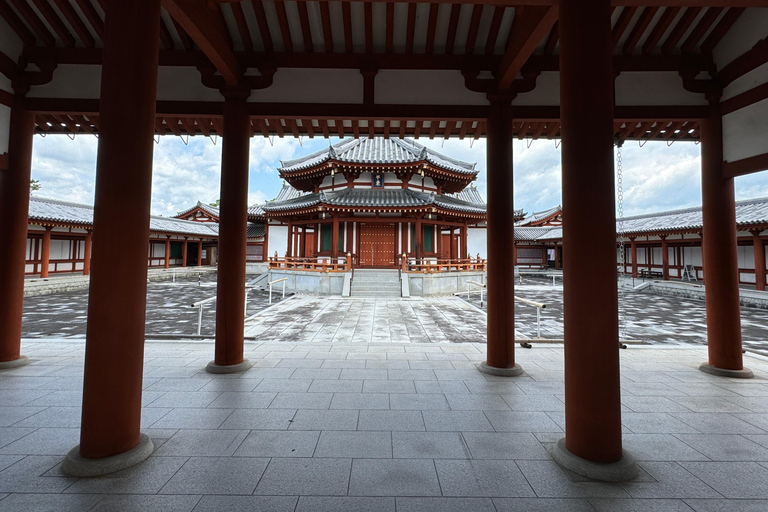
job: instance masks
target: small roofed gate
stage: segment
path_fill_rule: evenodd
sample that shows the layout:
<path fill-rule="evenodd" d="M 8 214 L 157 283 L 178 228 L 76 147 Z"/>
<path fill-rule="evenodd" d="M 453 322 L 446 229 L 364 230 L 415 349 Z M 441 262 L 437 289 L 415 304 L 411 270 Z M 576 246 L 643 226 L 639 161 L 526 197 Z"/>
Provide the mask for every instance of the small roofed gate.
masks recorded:
<path fill-rule="evenodd" d="M 360 234 L 359 259 L 361 267 L 385 268 L 396 268 L 395 256 L 396 250 L 396 237 L 397 231 L 395 223 L 383 224 L 370 224 L 362 223 L 360 226 Z"/>

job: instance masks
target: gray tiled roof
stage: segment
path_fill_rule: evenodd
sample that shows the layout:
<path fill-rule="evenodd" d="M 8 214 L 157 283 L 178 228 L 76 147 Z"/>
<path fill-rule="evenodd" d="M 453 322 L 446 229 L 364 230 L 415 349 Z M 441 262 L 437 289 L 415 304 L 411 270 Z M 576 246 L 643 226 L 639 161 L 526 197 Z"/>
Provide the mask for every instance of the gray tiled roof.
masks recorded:
<path fill-rule="evenodd" d="M 558 206 L 539 212 L 532 213 L 526 217 L 522 220 L 517 222 L 515 226 L 528 226 L 536 222 L 546 218 L 556 213 L 563 209 L 559 204 Z"/>
<path fill-rule="evenodd" d="M 46 221 L 90 227 L 93 225 L 93 210 L 92 206 L 33 196 L 29 199 L 29 221 Z M 218 234 L 218 224 L 209 222 L 205 223 L 155 216 L 150 216 L 150 231 L 157 233 L 168 233 L 200 236 L 208 238 L 216 238 Z"/>
<path fill-rule="evenodd" d="M 199 208 L 209 214 L 218 218 L 220 210 L 216 207 L 212 206 L 209 204 L 198 201 L 196 205 L 176 214 L 176 217 L 181 217 L 193 211 L 194 209 Z"/>
<path fill-rule="evenodd" d="M 262 238 L 265 234 L 265 225 L 262 223 L 247 223 L 247 238 Z"/>
<path fill-rule="evenodd" d="M 448 197 L 453 197 L 462 201 L 470 203 L 478 204 L 485 204 L 485 200 L 474 185 L 470 183 L 470 185 L 459 192 L 452 194 L 444 194 Z"/>
<path fill-rule="evenodd" d="M 325 204 L 337 206 L 387 208 L 397 208 L 420 207 L 435 205 L 443 208 L 470 213 L 486 213 L 486 205 L 467 202 L 451 196 L 420 192 L 407 189 L 393 189 L 379 190 L 346 188 L 338 191 L 322 191 L 318 193 L 307 194 L 284 201 L 276 201 L 265 204 L 263 209 L 267 212 L 274 212 L 305 208 L 320 204 Z"/>
<path fill-rule="evenodd" d="M 555 229 L 560 230 L 560 228 L 548 227 L 524 227 L 516 226 L 514 229 L 514 239 L 517 241 L 522 241 L 535 242 L 541 240 L 551 231 Z"/>
<path fill-rule="evenodd" d="M 479 172 L 474 169 L 476 164 L 460 161 L 439 153 L 409 139 L 374 137 L 376 138 L 347 138 L 332 146 L 297 159 L 281 161 L 282 166 L 279 170 L 283 172 L 292 172 L 310 168 L 332 159 L 343 162 L 371 164 L 400 164 L 426 161 L 439 168 L 459 173 L 474 176 Z"/>
<path fill-rule="evenodd" d="M 628 217 L 623 218 L 623 233 L 647 233 L 667 231 L 692 230 L 703 228 L 701 207 L 683 209 Z M 768 197 L 736 202 L 736 225 L 743 226 L 768 223 Z"/>

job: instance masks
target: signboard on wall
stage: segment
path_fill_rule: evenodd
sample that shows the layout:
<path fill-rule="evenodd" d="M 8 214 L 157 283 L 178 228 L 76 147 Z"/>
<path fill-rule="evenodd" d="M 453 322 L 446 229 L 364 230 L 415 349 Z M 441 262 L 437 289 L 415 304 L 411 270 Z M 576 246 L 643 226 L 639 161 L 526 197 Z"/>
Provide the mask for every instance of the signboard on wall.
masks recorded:
<path fill-rule="evenodd" d="M 384 174 L 382 173 L 373 173 L 372 176 L 372 188 L 377 189 L 383 189 L 384 187 Z"/>

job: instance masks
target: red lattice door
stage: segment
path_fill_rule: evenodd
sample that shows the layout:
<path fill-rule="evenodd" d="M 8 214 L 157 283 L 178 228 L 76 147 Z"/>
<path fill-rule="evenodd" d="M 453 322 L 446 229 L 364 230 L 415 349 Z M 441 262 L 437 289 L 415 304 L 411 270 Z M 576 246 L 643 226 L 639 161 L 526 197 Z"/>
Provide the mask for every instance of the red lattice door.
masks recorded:
<path fill-rule="evenodd" d="M 364 267 L 385 268 L 395 268 L 396 234 L 396 224 L 360 224 L 360 225 L 360 266 Z"/>

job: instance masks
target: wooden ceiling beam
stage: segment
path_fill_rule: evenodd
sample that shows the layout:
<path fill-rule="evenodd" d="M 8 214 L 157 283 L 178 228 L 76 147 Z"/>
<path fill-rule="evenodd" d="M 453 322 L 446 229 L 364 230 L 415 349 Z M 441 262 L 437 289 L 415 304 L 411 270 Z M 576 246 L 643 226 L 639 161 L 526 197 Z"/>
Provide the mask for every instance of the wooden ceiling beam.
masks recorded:
<path fill-rule="evenodd" d="M 493 6 L 494 12 L 486 41 L 485 50 L 486 55 L 492 55 L 494 52 L 498 38 L 499 33 L 505 10 L 505 7 Z"/>
<path fill-rule="evenodd" d="M 662 46 L 662 54 L 671 54 L 678 44 L 693 22 L 702 10 L 699 6 L 694 8 L 687 8 L 686 10 L 665 41 Z"/>
<path fill-rule="evenodd" d="M 26 46 L 34 46 L 36 41 L 35 36 L 23 22 L 16 13 L 5 0 L 0 0 L 0 15 L 8 24 L 11 28 L 19 37 Z"/>
<path fill-rule="evenodd" d="M 93 28 L 99 38 L 103 39 L 104 23 L 102 19 L 90 0 L 75 0 L 89 23 Z"/>
<path fill-rule="evenodd" d="M 285 52 L 293 52 L 293 44 L 285 6 L 283 2 L 275 2 L 275 6 L 280 29 L 282 39 Z"/>
<path fill-rule="evenodd" d="M 73 29 L 84 46 L 89 47 L 95 47 L 95 40 L 83 21 L 76 12 L 71 3 L 67 0 L 54 0 L 57 6 Z"/>
<path fill-rule="evenodd" d="M 723 8 L 708 8 L 707 10 L 681 47 L 682 53 L 692 53 L 700 41 L 719 17 L 723 10 Z"/>
<path fill-rule="evenodd" d="M 231 7 L 238 31 L 245 51 L 253 51 L 253 41 L 248 27 L 243 8 L 241 3 L 232 3 Z"/>
<path fill-rule="evenodd" d="M 329 53 L 333 52 L 333 38 L 329 4 L 325 1 L 321 1 L 319 4 L 324 46 L 325 52 Z"/>
<path fill-rule="evenodd" d="M 307 1 L 297 1 L 296 3 L 299 15 L 299 19 L 301 28 L 304 50 L 306 52 L 310 53 L 314 51 L 314 47 L 312 37 L 307 4 Z"/>
<path fill-rule="evenodd" d="M 240 66 L 231 47 L 222 33 L 217 23 L 206 6 L 192 0 L 162 0 L 162 4 L 173 18 L 179 23 L 206 55 L 222 76 L 227 85 L 238 85 L 241 75 Z"/>
<path fill-rule="evenodd" d="M 476 4 L 472 6 L 472 11 L 467 36 L 464 53 L 467 55 L 471 55 L 474 53 L 479 27 L 483 12 L 485 6 Z"/>
<path fill-rule="evenodd" d="M 454 49 L 460 14 L 462 4 L 452 4 L 451 7 L 445 46 L 445 53 L 452 54 Z"/>
<path fill-rule="evenodd" d="M 437 20 L 440 5 L 436 3 L 432 3 L 430 6 L 428 18 L 427 31 L 425 45 L 425 53 L 428 55 L 432 54 L 434 50 Z"/>
<path fill-rule="evenodd" d="M 505 54 L 498 68 L 496 75 L 499 82 L 499 89 L 504 90 L 510 87 L 515 78 L 541 41 L 547 36 L 557 19 L 557 7 L 527 7 L 520 17 L 519 22 L 514 24 L 513 33 Z"/>
<path fill-rule="evenodd" d="M 185 51 L 190 51 L 194 49 L 194 43 L 190 36 L 186 32 L 178 23 L 175 19 L 172 19 L 173 24 Z"/>
<path fill-rule="evenodd" d="M 681 9 L 680 7 L 666 7 L 659 20 L 652 30 L 642 47 L 642 53 L 647 54 L 651 54 L 655 50 L 661 39 L 679 13 Z"/>
<path fill-rule="evenodd" d="M 251 4 L 252 4 L 259 29 L 259 34 L 262 40 L 265 51 L 271 53 L 273 50 L 273 41 L 263 4 L 260 0 L 252 0 Z"/>
<path fill-rule="evenodd" d="M 627 55 L 632 53 L 658 11 L 659 7 L 646 7 L 641 13 L 635 25 L 629 35 L 622 48 L 622 52 Z"/>
<path fill-rule="evenodd" d="M 64 44 L 66 46 L 71 47 L 75 46 L 75 39 L 64 24 L 59 16 L 53 9 L 50 3 L 45 0 L 33 0 L 35 5 L 48 23 Z"/>
<path fill-rule="evenodd" d="M 342 18 L 344 30 L 344 35 L 345 51 L 348 53 L 352 53 L 354 50 L 352 26 L 351 13 L 351 6 L 349 2 L 341 2 L 342 12 Z"/>
<path fill-rule="evenodd" d="M 394 28 L 394 3 L 388 2 L 386 5 L 385 30 L 385 53 L 393 53 Z"/>
<path fill-rule="evenodd" d="M 620 41 L 623 35 L 626 31 L 633 17 L 637 10 L 637 7 L 624 7 L 621 12 L 617 21 L 612 30 L 612 36 L 613 46 L 616 47 Z"/>
<path fill-rule="evenodd" d="M 45 46 L 54 47 L 55 45 L 55 39 L 43 22 L 32 9 L 26 0 L 11 0 L 13 4 L 32 29 L 33 33 L 42 41 Z"/>
<path fill-rule="evenodd" d="M 414 2 L 408 5 L 407 21 L 406 32 L 406 53 L 411 54 L 413 53 L 415 37 L 416 10 L 417 6 Z"/>
<path fill-rule="evenodd" d="M 552 55 L 558 42 L 559 38 L 559 22 L 555 22 L 545 44 L 544 51 L 545 55 Z"/>

